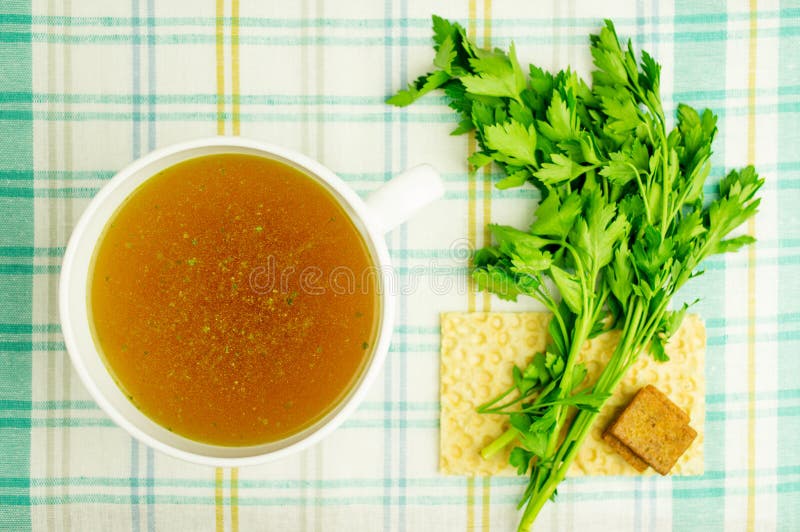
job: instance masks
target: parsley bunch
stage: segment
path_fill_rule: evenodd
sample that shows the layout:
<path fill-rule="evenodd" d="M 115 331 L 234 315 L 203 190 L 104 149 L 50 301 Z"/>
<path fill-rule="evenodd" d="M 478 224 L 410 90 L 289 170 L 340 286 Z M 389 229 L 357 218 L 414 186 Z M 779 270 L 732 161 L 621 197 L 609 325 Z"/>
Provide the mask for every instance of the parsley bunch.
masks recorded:
<path fill-rule="evenodd" d="M 513 44 L 508 51 L 480 49 L 468 39 L 461 25 L 433 16 L 435 71 L 422 76 L 387 102 L 404 107 L 431 90 L 442 88 L 461 119 L 453 135 L 474 131 L 480 149 L 468 158 L 474 169 L 495 162 L 506 174 L 495 186 L 502 189 L 530 183 L 541 191 L 542 199 L 527 230 L 490 224 L 495 243 L 475 253 L 472 276 L 479 287 L 511 301 L 522 295 L 536 298 L 552 312 L 548 347 L 523 368 L 514 368 L 514 385 L 478 410 L 483 413 L 508 414 L 510 429 L 482 451 L 485 458 L 514 443 L 510 461 L 530 481 L 519 504 L 526 507 L 518 528 L 528 530 L 545 502 L 554 495 L 601 408 L 629 368 L 646 349 L 658 360 L 667 361 L 664 344 L 679 326 L 687 305 L 674 312 L 667 309 L 673 295 L 691 278 L 701 273 L 697 268 L 708 255 L 732 251 L 755 241 L 751 236 L 727 237 L 758 211 L 756 193 L 763 183 L 752 167 L 731 172 L 718 183 L 714 200 L 705 201 L 703 188 L 710 171 L 711 145 L 717 131 L 716 117 L 709 109 L 701 112 L 680 103 L 675 127 L 668 129 L 659 94 L 660 65 L 645 51 L 638 62 L 630 44 L 621 45 L 611 21 L 590 38 L 595 67 L 591 87 L 570 69 L 553 74 L 531 64 L 527 77 L 518 62 Z M 585 367 L 576 360 L 586 340 L 611 328 L 622 329 L 619 344 L 596 382 L 587 382 Z"/>

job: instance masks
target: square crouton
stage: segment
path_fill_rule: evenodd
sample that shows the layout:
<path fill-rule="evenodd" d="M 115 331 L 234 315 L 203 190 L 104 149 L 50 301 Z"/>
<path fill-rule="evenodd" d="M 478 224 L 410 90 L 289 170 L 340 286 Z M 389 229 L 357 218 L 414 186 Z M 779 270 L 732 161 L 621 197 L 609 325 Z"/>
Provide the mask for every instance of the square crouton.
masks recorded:
<path fill-rule="evenodd" d="M 615 439 L 641 461 L 629 460 L 624 449 L 620 454 L 632 465 L 638 469 L 642 462 L 647 463 L 662 475 L 667 475 L 678 459 L 686 451 L 698 433 L 688 425 L 689 419 L 688 415 L 673 403 L 662 393 L 652 385 L 648 385 L 640 390 L 614 423 L 607 429 L 606 434 L 613 438 L 603 438 L 618 451 L 620 447 L 611 442 Z"/>
<path fill-rule="evenodd" d="M 643 472 L 648 468 L 648 464 L 638 456 L 628 447 L 617 438 L 608 432 L 603 433 L 603 440 L 627 462 L 639 472 Z"/>

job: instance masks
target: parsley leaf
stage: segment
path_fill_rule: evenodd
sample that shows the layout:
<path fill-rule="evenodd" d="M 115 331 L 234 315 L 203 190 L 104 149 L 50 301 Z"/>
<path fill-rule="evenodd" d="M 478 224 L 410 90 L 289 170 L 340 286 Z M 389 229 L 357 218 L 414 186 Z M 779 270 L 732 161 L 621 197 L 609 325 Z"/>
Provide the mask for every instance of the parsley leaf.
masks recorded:
<path fill-rule="evenodd" d="M 485 142 L 488 147 L 496 152 L 494 158 L 510 164 L 520 165 L 537 165 L 534 152 L 536 145 L 536 132 L 533 126 L 526 127 L 518 121 L 512 120 L 506 123 L 487 126 L 483 131 Z"/>

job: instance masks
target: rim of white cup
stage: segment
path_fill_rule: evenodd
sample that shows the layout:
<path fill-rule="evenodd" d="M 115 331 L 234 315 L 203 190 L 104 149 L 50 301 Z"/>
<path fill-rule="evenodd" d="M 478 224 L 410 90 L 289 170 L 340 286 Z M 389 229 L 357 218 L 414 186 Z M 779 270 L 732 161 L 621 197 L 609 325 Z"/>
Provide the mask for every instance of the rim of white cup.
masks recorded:
<path fill-rule="evenodd" d="M 199 464 L 221 467 L 234 467 L 258 464 L 279 459 L 314 445 L 332 432 L 350 416 L 363 399 L 382 367 L 388 352 L 394 321 L 395 294 L 387 276 L 391 268 L 391 260 L 383 235 L 364 201 L 335 173 L 317 161 L 291 149 L 242 137 L 209 137 L 179 143 L 158 149 L 134 161 L 118 172 L 92 199 L 75 226 L 63 257 L 59 290 L 59 308 L 63 337 L 74 368 L 90 394 L 112 420 L 139 441 L 168 455 Z M 252 448 L 255 454 L 240 456 L 217 456 L 193 452 L 178 448 L 142 430 L 117 409 L 97 384 L 84 361 L 85 356 L 102 358 L 95 342 L 92 353 L 82 354 L 79 350 L 75 334 L 76 327 L 90 328 L 88 319 L 76 324 L 69 308 L 72 293 L 70 282 L 76 274 L 87 284 L 90 271 L 76 272 L 74 262 L 87 229 L 98 223 L 104 227 L 119 208 L 119 203 L 109 216 L 96 218 L 97 210 L 112 198 L 116 190 L 127 181 L 135 178 L 148 167 L 168 157 L 195 150 L 208 148 L 223 148 L 215 153 L 225 153 L 224 148 L 236 148 L 261 152 L 264 157 L 286 161 L 329 186 L 349 213 L 365 240 L 381 277 L 379 296 L 380 315 L 372 355 L 350 389 L 328 413 L 298 433 L 273 443 L 278 445 L 287 440 L 296 440 L 281 447 L 265 452 L 255 451 L 264 445 L 246 447 L 206 446 L 229 451 L 233 449 L 243 452 Z M 167 166 L 191 159 L 202 155 L 190 155 Z M 203 443 L 178 436 L 194 446 Z M 120 203 L 131 195 L 132 191 L 122 196 Z M 114 379 L 104 363 L 105 372 Z M 155 426 L 162 426 L 151 420 Z"/>

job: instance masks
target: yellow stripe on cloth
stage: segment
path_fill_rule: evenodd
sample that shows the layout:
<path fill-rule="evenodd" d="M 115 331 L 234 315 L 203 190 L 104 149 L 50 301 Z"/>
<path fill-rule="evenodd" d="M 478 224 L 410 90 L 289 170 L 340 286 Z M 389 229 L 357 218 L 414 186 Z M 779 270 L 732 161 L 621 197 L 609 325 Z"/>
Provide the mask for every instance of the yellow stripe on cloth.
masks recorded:
<path fill-rule="evenodd" d="M 476 203 L 477 175 L 470 170 L 468 177 L 468 241 L 470 248 L 474 248 L 476 244 L 477 225 L 476 216 L 477 208 Z M 467 481 L 467 530 L 473 530 L 475 526 L 475 480 L 472 476 Z M 467 33 L 469 38 L 474 40 L 476 33 L 476 0 L 469 0 Z M 475 284 L 469 279 L 468 284 L 467 296 L 468 302 L 468 310 L 472 312 L 476 310 L 476 297 Z M 468 155 L 474 152 L 476 148 L 475 134 L 470 132 L 468 142 Z"/>
<path fill-rule="evenodd" d="M 756 333 L 756 246 L 751 244 L 748 248 L 748 265 L 747 269 L 748 285 L 748 347 L 747 351 L 748 369 L 748 440 L 747 466 L 748 470 L 747 489 L 747 531 L 755 531 L 755 514 L 756 510 L 755 485 L 756 458 L 755 441 L 756 417 L 755 419 L 756 353 L 755 339 Z M 747 163 L 755 165 L 756 91 L 757 51 L 757 0 L 750 0 L 749 32 L 748 98 L 748 134 Z M 751 217 L 748 222 L 748 234 L 754 237 L 756 232 L 755 218 Z"/>
<path fill-rule="evenodd" d="M 225 121 L 224 117 L 225 107 L 224 99 L 225 89 L 224 45 L 224 0 L 216 0 L 216 73 L 217 95 L 217 133 L 224 136 L 225 130 Z"/>
<path fill-rule="evenodd" d="M 491 240 L 491 235 L 487 225 L 491 221 L 492 203 L 492 198 L 491 194 L 493 186 L 491 175 L 491 168 L 488 166 L 484 168 L 483 191 L 483 245 L 488 245 Z M 482 494 L 481 501 L 482 515 L 481 522 L 483 532 L 489 532 L 490 526 L 491 478 L 485 477 L 482 482 Z M 487 48 L 491 48 L 492 33 L 491 28 L 491 18 L 492 4 L 491 0 L 484 0 L 483 13 L 484 17 L 483 36 L 483 46 Z M 486 290 L 483 294 L 483 311 L 487 312 L 491 311 L 491 294 Z"/>
<path fill-rule="evenodd" d="M 223 469 L 219 467 L 215 469 L 215 514 L 216 532 L 224 532 L 224 516 L 223 493 L 223 477 L 224 473 Z"/>
<path fill-rule="evenodd" d="M 492 204 L 492 199 L 491 194 L 493 186 L 491 178 L 491 167 L 487 165 L 484 169 L 483 190 L 483 221 L 483 245 L 488 245 L 491 240 L 491 236 L 488 225 L 491 220 Z M 483 33 L 483 46 L 486 48 L 491 48 L 491 11 L 492 5 L 491 0 L 484 0 L 483 13 L 484 20 Z M 491 311 L 491 295 L 487 290 L 483 294 L 483 311 Z"/>
<path fill-rule="evenodd" d="M 238 468 L 231 468 L 230 473 L 231 477 L 230 482 L 230 499 L 231 521 L 231 528 L 232 532 L 238 532 L 239 530 L 238 492 Z"/>
<path fill-rule="evenodd" d="M 231 82 L 232 92 L 232 135 L 240 135 L 241 126 L 240 101 L 240 58 L 239 35 L 239 22 L 240 4 L 239 0 L 232 0 L 231 11 L 231 72 L 232 78 Z M 230 500 L 231 528 L 232 532 L 239 532 L 238 487 L 238 468 L 232 468 L 230 471 Z"/>
<path fill-rule="evenodd" d="M 231 60 L 232 82 L 232 131 L 233 135 L 240 135 L 240 58 L 239 35 L 239 0 L 232 0 L 231 33 Z"/>
<path fill-rule="evenodd" d="M 216 24 L 215 29 L 216 41 L 215 45 L 216 57 L 217 110 L 217 134 L 224 135 L 225 131 L 225 79 L 224 36 L 224 0 L 216 0 Z M 215 471 L 215 523 L 217 532 L 224 532 L 224 493 L 223 489 L 224 469 L 217 467 Z"/>

